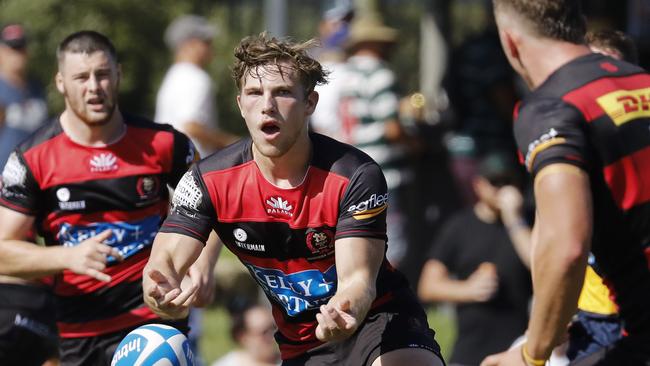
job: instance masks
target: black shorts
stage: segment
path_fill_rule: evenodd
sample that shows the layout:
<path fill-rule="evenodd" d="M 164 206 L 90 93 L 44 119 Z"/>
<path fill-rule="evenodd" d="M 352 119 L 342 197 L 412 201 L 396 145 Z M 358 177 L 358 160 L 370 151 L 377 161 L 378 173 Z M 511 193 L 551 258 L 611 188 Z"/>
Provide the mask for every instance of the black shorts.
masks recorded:
<path fill-rule="evenodd" d="M 116 348 L 125 336 L 140 325 L 131 328 L 116 332 L 101 335 L 93 337 L 75 338 L 62 338 L 60 350 L 61 358 L 61 366 L 109 366 Z M 187 319 L 173 322 L 155 319 L 147 323 L 153 323 L 166 324 L 174 327 L 182 332 L 187 336 L 189 329 L 187 323 Z"/>
<path fill-rule="evenodd" d="M 399 349 L 418 348 L 430 351 L 442 360 L 439 346 L 435 339 L 435 332 L 429 328 L 426 314 L 412 294 L 408 296 L 398 296 L 388 303 L 370 311 L 366 319 L 354 335 L 350 338 L 341 342 L 324 344 L 308 351 L 304 355 L 283 361 L 282 366 L 319 366 L 324 365 L 351 366 L 369 366 L 381 355 Z"/>
<path fill-rule="evenodd" d="M 641 335 L 624 337 L 612 345 L 603 348 L 587 356 L 577 359 L 570 363 L 570 366 L 650 366 L 650 334 L 642 336 Z"/>
<path fill-rule="evenodd" d="M 41 366 L 46 360 L 58 357 L 58 335 L 54 317 L 55 313 L 54 298 L 50 290 L 45 288 L 30 285 L 0 284 L 0 365 L 10 365 Z"/>

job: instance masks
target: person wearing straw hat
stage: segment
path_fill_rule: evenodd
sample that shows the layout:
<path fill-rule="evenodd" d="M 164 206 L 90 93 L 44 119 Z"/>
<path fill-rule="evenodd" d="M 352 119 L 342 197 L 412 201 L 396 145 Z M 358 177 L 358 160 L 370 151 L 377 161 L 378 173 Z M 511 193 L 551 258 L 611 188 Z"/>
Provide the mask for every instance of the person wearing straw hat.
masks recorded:
<path fill-rule="evenodd" d="M 341 91 L 340 112 L 346 142 L 351 144 L 368 154 L 380 165 L 386 177 L 392 205 L 387 217 L 389 247 L 388 259 L 399 268 L 408 249 L 407 228 L 407 221 L 404 214 L 404 203 L 400 193 L 413 177 L 407 166 L 410 140 L 398 118 L 399 108 L 399 96 L 396 90 L 396 76 L 386 63 L 398 36 L 398 31 L 385 25 L 377 14 L 367 14 L 355 18 L 350 26 L 349 36 L 345 46 L 349 56 L 345 66 L 345 78 L 346 82 Z"/>

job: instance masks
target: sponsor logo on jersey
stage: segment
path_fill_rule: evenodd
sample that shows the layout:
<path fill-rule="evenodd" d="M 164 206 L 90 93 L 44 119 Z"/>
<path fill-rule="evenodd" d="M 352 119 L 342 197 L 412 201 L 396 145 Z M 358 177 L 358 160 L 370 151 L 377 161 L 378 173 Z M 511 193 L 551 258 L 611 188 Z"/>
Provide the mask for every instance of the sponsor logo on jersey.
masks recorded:
<path fill-rule="evenodd" d="M 246 232 L 242 229 L 241 228 L 237 228 L 233 230 L 233 232 L 234 238 L 238 241 L 246 241 L 248 237 Z"/>
<path fill-rule="evenodd" d="M 59 201 L 58 205 L 61 210 L 78 210 L 85 209 L 86 205 L 84 200 L 76 201 L 69 201 L 71 197 L 70 189 L 64 187 L 57 189 L 56 194 L 57 198 Z"/>
<path fill-rule="evenodd" d="M 233 235 L 235 240 L 235 244 L 240 248 L 253 251 L 264 252 L 265 250 L 265 244 L 258 244 L 250 243 L 246 242 L 248 238 L 246 231 L 240 228 L 233 229 Z"/>
<path fill-rule="evenodd" d="M 157 197 L 160 187 L 160 182 L 158 176 L 146 176 L 138 178 L 136 185 L 136 189 L 141 199 L 145 200 L 149 200 Z"/>
<path fill-rule="evenodd" d="M 334 264 L 324 272 L 314 269 L 310 269 L 298 272 L 287 274 L 280 270 L 260 267 L 245 263 L 246 266 L 256 280 L 268 296 L 276 300 L 285 310 L 288 316 L 295 316 L 305 311 L 315 309 L 324 304 L 336 293 L 336 270 Z"/>
<path fill-rule="evenodd" d="M 308 248 L 314 256 L 306 259 L 309 260 L 314 260 L 323 258 L 334 253 L 334 235 L 332 230 L 323 228 L 318 229 L 310 228 L 306 231 L 306 244 Z"/>
<path fill-rule="evenodd" d="M 112 230 L 112 235 L 106 240 L 103 243 L 118 249 L 118 250 L 125 259 L 141 251 L 142 249 L 151 245 L 159 228 L 161 218 L 158 216 L 152 216 L 142 220 L 131 222 L 103 222 L 86 225 L 72 225 L 65 222 L 61 225 L 57 234 L 57 238 L 62 245 L 70 247 L 78 245 L 85 240 L 95 236 L 108 229 Z M 108 264 L 112 264 L 116 262 L 116 257 L 108 256 Z"/>
<path fill-rule="evenodd" d="M 202 192 L 194 176 L 192 171 L 188 171 L 183 175 L 176 188 L 172 200 L 172 209 L 175 210 L 179 208 L 183 208 L 193 210 L 198 210 L 202 197 Z M 191 214 L 191 212 L 187 212 L 185 213 Z"/>
<path fill-rule="evenodd" d="M 118 169 L 117 158 L 112 153 L 108 152 L 109 153 L 102 153 L 92 156 L 90 160 L 90 172 L 108 172 L 113 171 Z"/>
<path fill-rule="evenodd" d="M 566 142 L 566 139 L 562 137 L 559 137 L 559 134 L 555 128 L 551 128 L 549 131 L 543 134 L 537 139 L 532 142 L 528 145 L 528 150 L 525 159 L 525 164 L 529 171 L 532 170 L 532 165 L 537 154 L 550 147 L 556 145 L 561 144 Z"/>
<path fill-rule="evenodd" d="M 635 119 L 646 117 L 650 117 L 650 88 L 633 90 L 620 90 L 609 93 L 597 98 L 597 102 L 604 111 L 614 122 L 618 126 Z"/>
<path fill-rule="evenodd" d="M 27 170 L 25 166 L 21 163 L 16 153 L 14 152 L 10 154 L 2 174 L 3 187 L 9 187 L 14 186 L 21 187 L 25 187 L 27 175 Z"/>
<path fill-rule="evenodd" d="M 357 220 L 363 220 L 371 218 L 376 216 L 380 214 L 385 211 L 388 205 L 388 193 L 383 194 L 373 194 L 366 200 L 350 206 L 347 211 L 352 213 L 353 217 Z"/>
<path fill-rule="evenodd" d="M 26 187 L 27 173 L 27 169 L 20 161 L 16 153 L 15 152 L 10 154 L 2 173 L 2 177 L 0 180 L 0 187 L 3 197 L 8 198 L 14 198 L 23 199 L 27 196 L 23 193 L 23 189 Z"/>
<path fill-rule="evenodd" d="M 275 197 L 271 197 L 266 199 L 267 208 L 266 209 L 267 213 L 273 216 L 280 216 L 293 217 L 293 211 L 292 213 L 294 207 L 286 200 L 279 196 Z"/>

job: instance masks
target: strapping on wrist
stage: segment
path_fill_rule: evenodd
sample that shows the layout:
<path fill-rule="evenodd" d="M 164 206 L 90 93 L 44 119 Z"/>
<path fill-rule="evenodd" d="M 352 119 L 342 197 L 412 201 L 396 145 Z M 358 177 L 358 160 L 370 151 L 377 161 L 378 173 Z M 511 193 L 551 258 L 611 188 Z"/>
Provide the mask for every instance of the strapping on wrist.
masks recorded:
<path fill-rule="evenodd" d="M 543 366 L 547 363 L 545 359 L 536 359 L 531 356 L 530 355 L 527 350 L 527 345 L 528 344 L 524 343 L 521 348 L 521 353 L 525 364 L 531 366 Z"/>

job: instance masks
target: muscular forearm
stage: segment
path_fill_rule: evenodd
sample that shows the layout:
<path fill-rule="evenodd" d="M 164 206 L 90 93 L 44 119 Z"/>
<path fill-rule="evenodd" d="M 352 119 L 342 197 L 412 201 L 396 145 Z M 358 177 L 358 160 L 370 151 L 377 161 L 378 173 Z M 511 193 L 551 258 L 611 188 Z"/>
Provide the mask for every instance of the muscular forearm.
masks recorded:
<path fill-rule="evenodd" d="M 177 238 L 173 234 L 159 233 L 156 237 L 149 260 L 147 267 L 153 268 L 166 274 L 171 275 L 179 280 L 186 274 L 188 269 L 198 258 L 203 248 L 198 242 L 183 242 L 182 238 Z"/>
<path fill-rule="evenodd" d="M 562 336 L 566 331 L 567 326 L 576 310 L 579 293 L 583 282 L 587 256 L 568 253 L 557 249 L 563 246 L 555 245 L 551 249 L 547 243 L 539 242 L 536 246 L 533 265 L 533 281 L 535 296 L 528 331 L 527 351 L 535 358 L 547 359 Z"/>
<path fill-rule="evenodd" d="M 58 273 L 66 269 L 65 260 L 67 248 L 59 246 L 51 247 L 45 247 L 32 243 L 20 240 L 0 240 L 0 274 L 25 279 L 32 279 L 54 274 Z"/>
<path fill-rule="evenodd" d="M 339 302 L 347 300 L 350 302 L 350 307 L 353 314 L 355 314 L 357 319 L 362 320 L 364 319 L 372 304 L 376 297 L 375 281 L 369 281 L 365 276 L 359 275 L 339 282 L 336 294 L 334 295 L 335 302 Z"/>

